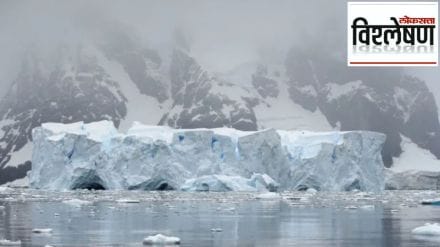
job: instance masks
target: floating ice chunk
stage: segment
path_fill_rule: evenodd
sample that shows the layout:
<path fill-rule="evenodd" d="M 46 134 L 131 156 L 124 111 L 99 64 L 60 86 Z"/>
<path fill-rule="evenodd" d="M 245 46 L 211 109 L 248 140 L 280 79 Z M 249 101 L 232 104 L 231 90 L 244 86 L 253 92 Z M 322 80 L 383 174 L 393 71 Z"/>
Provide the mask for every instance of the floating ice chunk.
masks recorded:
<path fill-rule="evenodd" d="M 271 192 L 277 192 L 280 185 L 268 175 L 267 174 L 263 174 L 257 173 L 255 174 L 253 174 L 248 183 L 257 188 L 258 191 L 262 191 L 267 190 Z"/>
<path fill-rule="evenodd" d="M 210 230 L 212 231 L 210 232 L 221 232 L 224 230 L 220 228 L 214 228 Z"/>
<path fill-rule="evenodd" d="M 21 242 L 20 240 L 14 241 L 9 240 L 5 239 L 0 239 L 0 246 L 21 246 Z"/>
<path fill-rule="evenodd" d="M 131 199 L 125 198 L 124 199 L 120 199 L 115 202 L 122 203 L 140 203 L 140 200 L 135 199 Z"/>
<path fill-rule="evenodd" d="M 421 226 L 416 228 L 412 230 L 412 233 L 417 235 L 434 236 L 440 236 L 440 225 L 439 223 L 435 223 L 431 224 L 432 223 L 427 223 L 423 226 Z"/>
<path fill-rule="evenodd" d="M 268 193 L 263 193 L 256 196 L 256 199 L 269 200 L 273 200 L 278 199 L 278 200 L 282 198 L 280 194 L 271 192 L 266 192 Z"/>
<path fill-rule="evenodd" d="M 435 198 L 437 199 L 425 199 L 421 201 L 421 204 L 424 205 L 439 205 L 440 207 L 440 198 Z"/>
<path fill-rule="evenodd" d="M 352 210 L 357 209 L 358 209 L 358 207 L 353 205 L 344 207 L 346 209 Z"/>
<path fill-rule="evenodd" d="M 144 238 L 143 243 L 145 245 L 180 245 L 180 238 L 177 237 L 167 236 L 161 234 L 157 234 L 157 235 L 146 237 L 148 238 Z"/>
<path fill-rule="evenodd" d="M 317 193 L 317 190 L 313 188 L 309 188 L 305 191 L 308 193 L 314 194 Z"/>
<path fill-rule="evenodd" d="M 359 207 L 362 209 L 367 210 L 374 210 L 375 208 L 375 206 L 373 205 L 364 205 Z"/>
<path fill-rule="evenodd" d="M 52 233 L 53 230 L 50 228 L 35 228 L 31 231 L 34 233 L 41 234 L 47 234 Z"/>
<path fill-rule="evenodd" d="M 4 186 L 0 186 L 0 192 L 7 192 L 11 190 L 9 187 Z"/>
<path fill-rule="evenodd" d="M 78 199 L 69 199 L 71 200 L 67 200 L 61 201 L 64 203 L 72 206 L 79 207 L 92 204 L 92 202 Z"/>

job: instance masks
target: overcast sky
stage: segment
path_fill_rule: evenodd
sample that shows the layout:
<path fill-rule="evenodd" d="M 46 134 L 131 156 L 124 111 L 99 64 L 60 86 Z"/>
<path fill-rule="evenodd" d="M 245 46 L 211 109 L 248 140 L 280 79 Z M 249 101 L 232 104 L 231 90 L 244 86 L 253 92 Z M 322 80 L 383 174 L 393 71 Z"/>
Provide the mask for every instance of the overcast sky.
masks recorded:
<path fill-rule="evenodd" d="M 134 29 L 142 42 L 155 46 L 171 43 L 175 28 L 183 30 L 190 39 L 192 54 L 208 69 L 215 71 L 226 71 L 238 65 L 260 59 L 262 55 L 262 50 L 268 51 L 281 60 L 289 48 L 296 43 L 309 43 L 311 38 L 320 38 L 320 33 L 328 31 L 329 26 L 335 26 L 335 30 L 343 30 L 339 32 L 334 32 L 331 37 L 345 45 L 346 35 L 345 31 L 346 1 L 286 0 L 271 1 L 267 0 L 167 0 L 147 1 L 97 0 L 61 1 L 53 0 L 27 1 L 1 0 L 0 5 L 0 53 L 0 85 L 3 89 L 13 80 L 20 62 L 20 55 L 32 44 L 37 44 L 42 53 L 51 49 L 60 42 L 75 42 L 85 39 L 90 39 L 90 29 L 99 28 L 100 23 L 111 21 L 121 22 Z M 438 102 L 440 98 L 440 69 L 436 68 L 414 68 L 410 70 L 426 80 L 430 88 L 434 91 Z"/>

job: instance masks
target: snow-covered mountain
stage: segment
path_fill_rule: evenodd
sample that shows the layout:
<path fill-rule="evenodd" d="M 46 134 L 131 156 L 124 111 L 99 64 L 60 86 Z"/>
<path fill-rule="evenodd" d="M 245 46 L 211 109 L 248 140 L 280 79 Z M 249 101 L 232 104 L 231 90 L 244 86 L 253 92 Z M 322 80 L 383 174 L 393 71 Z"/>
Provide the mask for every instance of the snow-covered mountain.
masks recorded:
<path fill-rule="evenodd" d="M 4 183 L 15 179 L 24 177 L 30 168 L 30 160 L 32 148 L 31 143 L 31 132 L 33 128 L 44 122 L 59 122 L 92 121 L 96 119 L 111 119 L 117 127 L 126 114 L 126 98 L 120 91 L 119 83 L 113 80 L 105 70 L 100 66 L 96 57 L 89 55 L 85 48 L 79 47 L 72 52 L 68 51 L 72 56 L 65 56 L 66 52 L 62 49 L 58 51 L 57 65 L 50 70 L 39 58 L 37 54 L 29 53 L 23 60 L 20 71 L 6 95 L 0 102 L 0 165 L 2 169 L 0 173 L 0 182 Z"/>
<path fill-rule="evenodd" d="M 288 83 L 291 99 L 311 111 L 320 110 L 326 117 L 331 126 L 338 127 L 342 130 L 364 129 L 386 133 L 387 139 L 383 153 L 384 163 L 389 167 L 392 163 L 392 158 L 400 155 L 402 151 L 402 135 L 409 138 L 421 148 L 428 150 L 438 158 L 440 157 L 440 128 L 435 100 L 433 95 L 429 90 L 424 82 L 417 78 L 407 74 L 401 69 L 369 68 L 348 68 L 345 64 L 345 58 L 333 56 L 328 50 L 321 50 L 314 47 L 314 50 L 292 50 L 286 60 L 286 68 L 290 79 Z"/>
<path fill-rule="evenodd" d="M 103 32 L 99 41 L 86 41 L 73 45 L 60 44 L 49 56 L 33 49 L 26 53 L 18 74 L 0 103 L 0 184 L 23 178 L 30 167 L 31 150 L 32 146 L 31 130 L 45 122 L 58 122 L 67 123 L 79 121 L 89 122 L 101 120 L 109 120 L 122 130 L 127 130 L 134 120 L 149 124 L 169 125 L 176 128 L 221 127 L 230 127 L 242 130 L 253 130 L 269 128 L 324 131 L 334 129 L 347 130 L 372 130 L 388 134 L 382 156 L 387 167 L 402 153 L 402 137 L 415 145 L 408 152 L 431 152 L 436 158 L 440 157 L 440 128 L 435 100 L 423 81 L 406 74 L 401 70 L 347 68 L 342 56 L 334 55 L 324 48 L 310 50 L 294 46 L 286 56 L 284 64 L 266 63 L 262 61 L 242 65 L 231 71 L 222 73 L 207 70 L 186 45 L 175 43 L 165 49 L 146 44 L 123 28 L 112 28 L 110 32 Z"/>

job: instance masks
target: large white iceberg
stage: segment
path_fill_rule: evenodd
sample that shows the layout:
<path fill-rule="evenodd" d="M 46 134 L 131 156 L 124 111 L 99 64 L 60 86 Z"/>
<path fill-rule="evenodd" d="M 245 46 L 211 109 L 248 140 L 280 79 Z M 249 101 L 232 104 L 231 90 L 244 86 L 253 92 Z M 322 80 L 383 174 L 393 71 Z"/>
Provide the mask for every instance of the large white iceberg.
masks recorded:
<path fill-rule="evenodd" d="M 186 190 L 191 191 L 204 190 L 273 191 L 277 188 L 284 190 L 304 190 L 311 188 L 323 191 L 344 191 L 348 190 L 379 191 L 384 188 L 384 170 L 381 155 L 381 150 L 386 136 L 375 132 L 359 131 L 318 133 L 294 131 L 283 131 L 271 129 L 252 132 L 245 132 L 227 128 L 213 129 L 175 129 L 159 126 L 147 126 L 137 123 L 125 133 L 119 133 L 110 121 L 102 121 L 86 124 L 81 122 L 70 124 L 47 123 L 32 130 L 34 146 L 32 160 L 32 169 L 29 174 L 30 184 L 32 188 L 55 190 L 88 189 Z"/>

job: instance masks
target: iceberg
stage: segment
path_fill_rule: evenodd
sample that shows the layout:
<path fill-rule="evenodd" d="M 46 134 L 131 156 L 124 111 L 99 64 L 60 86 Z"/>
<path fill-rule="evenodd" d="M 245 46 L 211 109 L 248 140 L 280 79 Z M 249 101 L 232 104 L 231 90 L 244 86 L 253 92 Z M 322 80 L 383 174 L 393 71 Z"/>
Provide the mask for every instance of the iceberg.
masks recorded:
<path fill-rule="evenodd" d="M 440 225 L 439 223 L 435 223 L 431 224 L 432 223 L 426 223 L 425 225 L 418 227 L 414 228 L 412 231 L 412 233 L 417 235 L 436 236 L 440 236 Z"/>
<path fill-rule="evenodd" d="M 370 191 L 380 191 L 384 189 L 384 168 L 381 156 L 381 152 L 385 139 L 384 134 L 369 131 L 325 132 L 286 131 L 271 129 L 256 131 L 241 131 L 228 128 L 206 129 L 175 129 L 164 126 L 149 126 L 136 123 L 125 133 L 119 132 L 110 121 L 87 123 L 80 122 L 70 124 L 46 123 L 32 130 L 33 143 L 32 168 L 29 174 L 30 187 L 38 189 L 57 190 L 92 189 L 126 190 L 175 190 L 198 191 L 258 191 L 262 192 L 288 190 L 349 191 L 353 190 Z"/>
<path fill-rule="evenodd" d="M 118 199 L 120 200 L 116 200 L 116 202 L 121 203 L 129 203 L 133 204 L 136 203 L 140 203 L 140 200 L 134 199 Z"/>
<path fill-rule="evenodd" d="M 35 228 L 31 230 L 33 231 L 31 232 L 38 234 L 51 234 L 53 230 L 50 228 Z"/>
<path fill-rule="evenodd" d="M 424 205 L 431 205 L 440 206 L 440 198 L 435 198 L 437 199 L 425 199 L 421 201 L 421 204 Z"/>
<path fill-rule="evenodd" d="M 270 200 L 275 199 L 273 200 L 278 200 L 282 199 L 281 195 L 277 193 L 269 192 L 267 193 L 263 193 L 256 196 L 256 199 L 266 200 Z"/>
<path fill-rule="evenodd" d="M 20 240 L 14 241 L 9 240 L 5 239 L 0 239 L 0 246 L 21 246 L 21 242 Z"/>
<path fill-rule="evenodd" d="M 157 234 L 157 235 L 145 237 L 143 241 L 143 245 L 158 245 L 162 246 L 175 245 L 180 245 L 180 238 L 171 236 L 166 236 L 161 234 Z"/>
<path fill-rule="evenodd" d="M 61 202 L 64 203 L 74 207 L 78 207 L 90 205 L 93 203 L 90 201 L 86 201 L 78 199 L 72 199 L 68 200 L 65 200 Z"/>

